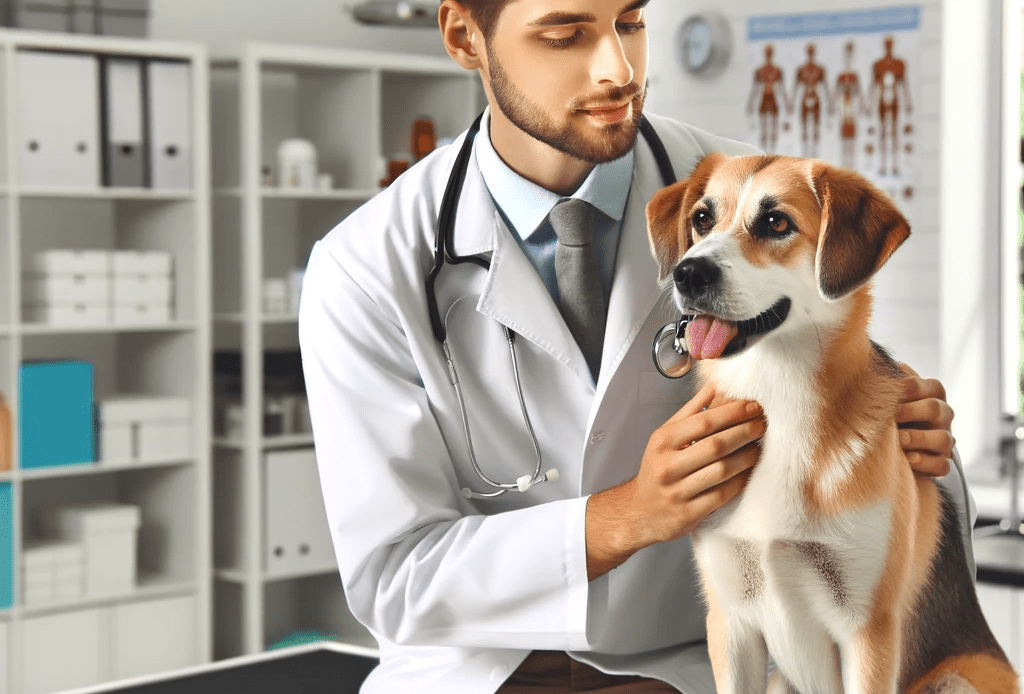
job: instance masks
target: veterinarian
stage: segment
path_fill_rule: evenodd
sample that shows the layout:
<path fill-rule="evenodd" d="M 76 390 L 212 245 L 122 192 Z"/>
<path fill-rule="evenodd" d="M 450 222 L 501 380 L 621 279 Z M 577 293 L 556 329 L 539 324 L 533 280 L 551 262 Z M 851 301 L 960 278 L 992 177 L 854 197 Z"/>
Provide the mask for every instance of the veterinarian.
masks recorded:
<path fill-rule="evenodd" d="M 310 259 L 302 296 L 299 331 L 321 480 L 345 594 L 353 613 L 379 640 L 382 662 L 362 687 L 366 694 L 405 692 L 700 692 L 714 685 L 704 643 L 704 613 L 694 580 L 688 534 L 706 515 L 739 494 L 758 456 L 757 441 L 765 429 L 757 403 L 720 401 L 715 393 L 659 376 L 651 360 L 652 337 L 677 316 L 666 287 L 660 287 L 646 232 L 645 203 L 669 178 L 652 138 L 638 134 L 647 83 L 648 45 L 643 0 L 442 0 L 438 18 L 445 47 L 457 64 L 480 73 L 489 105 L 472 140 L 469 133 L 428 156 L 318 242 Z M 897 418 L 921 423 L 902 442 L 917 470 L 940 477 L 949 471 L 951 412 L 940 384 L 908 370 L 906 402 Z M 596 237 L 562 244 L 594 252 L 585 281 L 596 282 L 599 322 L 579 332 L 577 294 L 559 278 L 558 235 L 582 217 Z M 685 176 L 706 152 L 751 153 L 754 149 L 648 113 L 675 176 Z M 958 464 L 947 479 L 970 521 Z M 447 251 L 435 257 L 439 219 L 450 228 Z M 442 199 L 453 180 L 452 208 L 442 211 Z"/>

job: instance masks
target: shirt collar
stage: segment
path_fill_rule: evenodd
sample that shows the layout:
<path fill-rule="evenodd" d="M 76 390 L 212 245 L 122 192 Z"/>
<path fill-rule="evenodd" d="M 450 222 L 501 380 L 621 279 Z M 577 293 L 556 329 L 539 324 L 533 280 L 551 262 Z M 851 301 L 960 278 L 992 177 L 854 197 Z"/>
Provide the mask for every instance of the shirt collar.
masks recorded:
<path fill-rule="evenodd" d="M 514 171 L 503 161 L 494 148 L 489 133 L 489 107 L 483 117 L 475 151 L 478 166 L 487 188 L 495 203 L 508 219 L 515 232 L 523 239 L 529 239 L 541 226 L 556 203 L 563 198 L 524 178 Z M 589 202 L 610 218 L 617 221 L 622 219 L 632 177 L 634 156 L 632 148 L 626 155 L 614 161 L 597 165 L 572 196 Z"/>

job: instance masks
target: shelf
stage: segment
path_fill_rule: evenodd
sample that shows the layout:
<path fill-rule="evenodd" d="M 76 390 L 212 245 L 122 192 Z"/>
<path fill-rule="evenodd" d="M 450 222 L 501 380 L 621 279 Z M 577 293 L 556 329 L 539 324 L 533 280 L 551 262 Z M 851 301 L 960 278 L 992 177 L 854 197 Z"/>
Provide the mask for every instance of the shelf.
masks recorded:
<path fill-rule="evenodd" d="M 314 445 L 313 434 L 309 433 L 294 434 L 263 437 L 259 443 L 261 450 L 271 450 Z M 235 450 L 245 450 L 246 442 L 240 438 L 214 437 L 214 446 Z"/>
<path fill-rule="evenodd" d="M 188 201 L 195 198 L 196 194 L 192 189 L 170 190 L 164 190 L 141 188 L 43 188 L 36 187 L 29 188 L 15 188 L 11 192 L 19 197 L 112 200 Z"/>
<path fill-rule="evenodd" d="M 90 333 L 96 334 L 119 333 L 164 332 L 189 332 L 197 329 L 196 323 L 192 321 L 173 321 L 166 323 L 159 323 L 123 325 L 106 324 L 98 325 L 58 325 L 23 323 L 12 331 L 27 335 L 52 335 Z"/>
<path fill-rule="evenodd" d="M 288 580 L 334 574 L 338 574 L 338 567 L 335 561 L 322 566 L 303 569 L 298 569 L 286 572 L 265 572 L 262 577 L 264 582 L 271 582 Z"/>
<path fill-rule="evenodd" d="M 280 315 L 264 314 L 258 318 L 259 322 L 266 324 L 278 324 L 297 323 L 298 319 L 298 314 L 286 314 Z M 241 313 L 224 313 L 215 315 L 215 320 L 219 322 L 237 324 L 244 324 L 246 320 L 245 316 Z"/>
<path fill-rule="evenodd" d="M 45 605 L 16 606 L 12 609 L 23 617 L 30 617 L 112 605 L 130 601 L 152 599 L 195 592 L 198 584 L 194 581 L 184 581 L 169 579 L 165 577 L 140 575 L 137 586 L 132 590 L 98 598 L 88 598 Z"/>
<path fill-rule="evenodd" d="M 362 189 L 305 190 L 301 189 L 267 188 L 262 188 L 259 193 L 263 198 L 268 199 L 308 200 L 315 201 L 325 200 L 348 201 L 366 201 L 378 194 L 381 190 Z"/>
<path fill-rule="evenodd" d="M 314 577 L 338 573 L 338 567 L 336 563 L 332 562 L 321 566 L 299 569 L 293 571 L 269 573 L 264 571 L 259 576 L 259 580 L 265 583 Z M 244 584 L 249 580 L 249 575 L 244 571 L 236 569 L 216 569 L 215 574 L 218 579 L 229 583 Z"/>
<path fill-rule="evenodd" d="M 20 477 L 27 481 L 90 475 L 110 474 L 136 470 L 150 470 L 158 468 L 182 467 L 194 464 L 194 459 L 175 459 L 173 460 L 155 460 L 133 463 L 118 464 L 96 463 L 86 463 L 75 465 L 36 469 L 20 470 Z"/>
<path fill-rule="evenodd" d="M 328 190 L 310 189 L 294 189 L 271 187 L 259 188 L 260 197 L 267 199 L 322 201 L 367 201 L 379 193 L 382 189 L 332 189 Z M 222 188 L 214 191 L 214 195 L 218 197 L 241 197 L 244 193 L 243 188 Z"/>

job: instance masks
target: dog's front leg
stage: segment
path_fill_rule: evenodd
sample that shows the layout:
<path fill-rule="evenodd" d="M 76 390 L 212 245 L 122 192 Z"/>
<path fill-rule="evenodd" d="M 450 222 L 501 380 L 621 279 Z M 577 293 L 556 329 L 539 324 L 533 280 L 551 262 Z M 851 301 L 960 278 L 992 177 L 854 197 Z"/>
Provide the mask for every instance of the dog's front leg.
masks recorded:
<path fill-rule="evenodd" d="M 842 663 L 842 674 L 845 694 L 895 694 L 897 685 L 901 643 L 900 636 L 901 630 L 899 620 L 889 615 L 875 615 L 864 626 L 856 632 L 848 643 L 840 644 Z"/>
<path fill-rule="evenodd" d="M 766 691 L 768 654 L 765 639 L 758 629 L 734 616 L 730 618 L 726 616 L 717 600 L 708 590 L 708 606 L 707 629 L 709 654 L 716 681 L 716 689 L 719 694 L 762 694 Z"/>

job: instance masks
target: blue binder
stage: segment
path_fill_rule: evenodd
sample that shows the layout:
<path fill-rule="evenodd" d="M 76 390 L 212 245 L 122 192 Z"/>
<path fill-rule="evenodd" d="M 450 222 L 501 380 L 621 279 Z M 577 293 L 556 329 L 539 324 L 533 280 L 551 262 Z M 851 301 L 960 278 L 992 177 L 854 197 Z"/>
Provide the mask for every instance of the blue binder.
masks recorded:
<path fill-rule="evenodd" d="M 95 429 L 93 371 L 91 363 L 82 361 L 25 362 L 20 368 L 20 468 L 29 469 L 91 463 L 95 461 Z"/>
<path fill-rule="evenodd" d="M 13 607 L 13 565 L 13 505 L 12 484 L 3 482 L 0 486 L 0 610 L 5 610 Z"/>

